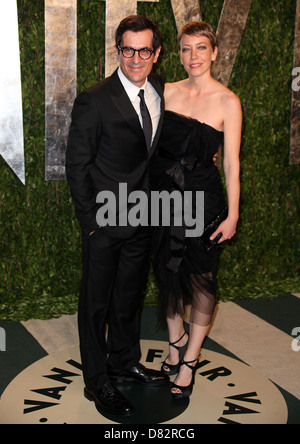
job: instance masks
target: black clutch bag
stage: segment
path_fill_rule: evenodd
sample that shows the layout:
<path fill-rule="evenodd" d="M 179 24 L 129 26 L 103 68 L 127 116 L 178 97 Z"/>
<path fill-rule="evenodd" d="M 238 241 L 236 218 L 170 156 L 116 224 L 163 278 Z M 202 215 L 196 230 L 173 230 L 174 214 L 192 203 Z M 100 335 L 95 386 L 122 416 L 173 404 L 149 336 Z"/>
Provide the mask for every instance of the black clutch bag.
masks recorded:
<path fill-rule="evenodd" d="M 208 251 L 210 250 L 218 244 L 218 242 L 222 236 L 222 233 L 219 233 L 214 240 L 210 240 L 210 236 L 216 231 L 219 226 L 228 216 L 228 208 L 226 205 L 221 212 L 212 220 L 205 227 L 203 233 L 199 238 L 200 242 L 205 246 Z"/>

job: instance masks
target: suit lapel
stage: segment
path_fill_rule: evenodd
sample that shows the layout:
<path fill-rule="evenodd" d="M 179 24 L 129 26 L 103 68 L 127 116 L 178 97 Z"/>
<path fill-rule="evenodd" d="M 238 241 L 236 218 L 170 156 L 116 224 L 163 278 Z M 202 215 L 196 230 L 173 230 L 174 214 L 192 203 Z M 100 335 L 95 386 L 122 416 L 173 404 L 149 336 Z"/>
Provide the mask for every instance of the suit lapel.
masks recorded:
<path fill-rule="evenodd" d="M 165 105 L 164 98 L 164 94 L 163 87 L 159 82 L 155 80 L 155 79 L 152 73 L 151 75 L 150 73 L 149 80 L 151 84 L 155 89 L 159 95 L 161 99 L 161 112 L 159 121 L 156 133 L 151 147 L 149 153 L 149 157 L 151 157 L 155 151 L 157 146 L 158 142 L 160 136 L 163 123 Z"/>
<path fill-rule="evenodd" d="M 116 71 L 111 75 L 111 83 L 112 91 L 111 98 L 114 104 L 123 117 L 127 122 L 135 133 L 140 137 L 144 144 L 147 151 L 147 149 L 144 135 L 143 130 L 140 124 L 139 118 L 123 86 Z M 161 99 L 161 113 L 159 122 L 155 137 L 153 141 L 152 145 L 149 151 L 149 157 L 151 157 L 155 150 L 158 142 L 162 127 L 163 122 L 164 110 L 164 102 L 163 87 L 157 82 L 152 74 L 150 74 L 149 79 L 150 83 L 155 89 L 159 95 Z"/>
<path fill-rule="evenodd" d="M 136 134 L 138 134 L 144 141 L 144 134 L 140 124 L 138 116 L 124 88 L 118 76 L 117 71 L 115 71 L 111 77 L 112 93 L 111 98 L 118 111 L 122 114 L 123 117 L 127 122 Z"/>

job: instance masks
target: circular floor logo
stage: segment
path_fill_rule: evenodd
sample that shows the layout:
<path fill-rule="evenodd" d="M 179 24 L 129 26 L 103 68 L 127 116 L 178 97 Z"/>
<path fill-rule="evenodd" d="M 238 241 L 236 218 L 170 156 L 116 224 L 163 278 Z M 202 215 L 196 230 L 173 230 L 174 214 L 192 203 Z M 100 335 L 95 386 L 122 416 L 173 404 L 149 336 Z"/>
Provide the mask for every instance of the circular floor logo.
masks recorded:
<path fill-rule="evenodd" d="M 136 407 L 136 414 L 126 418 L 99 415 L 94 405 L 83 397 L 83 387 L 79 350 L 74 347 L 47 356 L 28 367 L 15 378 L 7 388 L 1 398 L 0 405 L 1 415 L 0 424 L 118 424 L 260 424 L 286 424 L 288 415 L 285 401 L 279 390 L 266 378 L 250 367 L 239 361 L 209 350 L 203 350 L 200 365 L 196 375 L 194 390 L 191 399 L 173 400 L 170 391 L 170 384 L 158 387 L 144 387 L 138 384 L 123 384 L 117 386 Z M 142 340 L 142 363 L 151 368 L 160 368 L 161 363 L 168 353 L 168 342 Z"/>

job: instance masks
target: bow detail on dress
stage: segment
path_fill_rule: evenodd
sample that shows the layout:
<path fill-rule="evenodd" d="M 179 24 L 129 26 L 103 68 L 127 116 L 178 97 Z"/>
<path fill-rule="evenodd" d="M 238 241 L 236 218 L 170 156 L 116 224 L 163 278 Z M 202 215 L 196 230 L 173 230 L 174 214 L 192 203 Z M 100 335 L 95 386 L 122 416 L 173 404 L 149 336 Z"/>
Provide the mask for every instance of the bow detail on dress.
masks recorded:
<path fill-rule="evenodd" d="M 171 258 L 167 265 L 167 268 L 174 273 L 178 272 L 179 268 L 184 256 L 185 246 L 185 226 L 174 226 L 174 203 L 171 206 L 171 217 L 170 238 L 170 242 Z M 176 162 L 172 167 L 166 170 L 166 174 L 172 177 L 173 183 L 176 188 L 179 187 L 181 191 L 184 191 L 185 185 L 185 173 L 193 170 L 197 162 L 197 156 L 191 155 L 189 156 L 183 157 Z"/>
<path fill-rule="evenodd" d="M 166 174 L 171 176 L 173 180 L 174 183 L 179 186 L 179 187 L 182 191 L 184 190 L 185 182 L 185 169 L 189 171 L 193 170 L 197 161 L 197 160 L 196 156 L 192 155 L 184 157 L 183 157 L 176 162 L 172 167 L 167 170 L 166 169 Z"/>

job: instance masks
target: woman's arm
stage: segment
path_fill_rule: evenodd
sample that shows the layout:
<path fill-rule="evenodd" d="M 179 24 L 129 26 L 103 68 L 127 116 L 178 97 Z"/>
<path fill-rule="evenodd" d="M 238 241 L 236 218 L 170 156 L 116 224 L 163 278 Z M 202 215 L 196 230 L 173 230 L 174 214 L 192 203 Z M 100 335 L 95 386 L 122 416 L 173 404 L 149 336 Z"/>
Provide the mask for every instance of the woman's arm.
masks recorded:
<path fill-rule="evenodd" d="M 219 243 L 231 238 L 234 236 L 239 217 L 240 185 L 240 161 L 239 157 L 240 153 L 242 122 L 242 111 L 240 101 L 236 95 L 233 93 L 224 97 L 224 164 L 224 168 L 226 183 L 226 187 L 228 202 L 228 208 L 229 210 L 227 219 L 222 223 L 211 237 L 213 240 L 219 233 L 223 233 Z"/>

